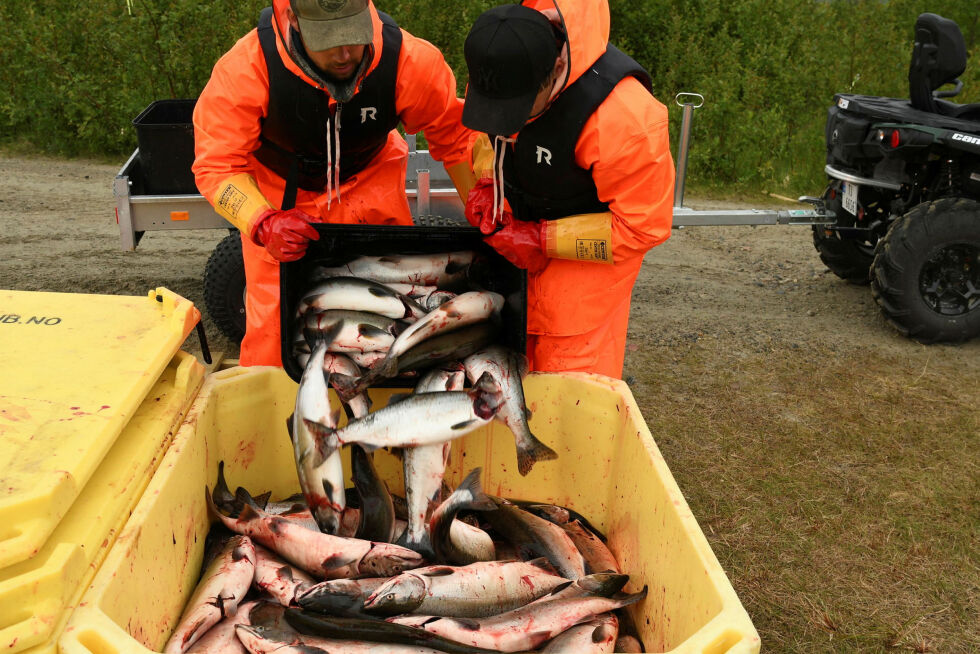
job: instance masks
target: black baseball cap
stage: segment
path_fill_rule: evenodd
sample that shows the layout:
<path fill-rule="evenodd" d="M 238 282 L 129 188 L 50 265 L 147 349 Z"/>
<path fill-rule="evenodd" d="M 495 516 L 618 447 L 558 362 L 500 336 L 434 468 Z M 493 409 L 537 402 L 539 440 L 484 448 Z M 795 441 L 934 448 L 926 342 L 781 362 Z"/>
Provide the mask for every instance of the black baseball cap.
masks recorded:
<path fill-rule="evenodd" d="M 469 76 L 462 118 L 463 125 L 471 129 L 497 135 L 509 135 L 518 132 L 527 120 L 542 84 L 551 73 L 559 53 L 558 39 L 549 21 L 542 13 L 519 4 L 509 4 L 496 7 L 485 12 L 477 18 L 465 41 L 464 50 Z"/>

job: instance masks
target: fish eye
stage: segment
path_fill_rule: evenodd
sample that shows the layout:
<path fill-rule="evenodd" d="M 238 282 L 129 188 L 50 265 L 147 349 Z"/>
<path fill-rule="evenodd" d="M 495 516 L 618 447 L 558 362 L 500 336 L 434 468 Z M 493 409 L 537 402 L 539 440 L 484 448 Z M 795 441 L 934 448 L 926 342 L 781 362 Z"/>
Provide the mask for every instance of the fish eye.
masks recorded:
<path fill-rule="evenodd" d="M 386 598 L 388 600 L 394 600 L 395 598 L 395 594 L 393 593 L 389 593 Z"/>

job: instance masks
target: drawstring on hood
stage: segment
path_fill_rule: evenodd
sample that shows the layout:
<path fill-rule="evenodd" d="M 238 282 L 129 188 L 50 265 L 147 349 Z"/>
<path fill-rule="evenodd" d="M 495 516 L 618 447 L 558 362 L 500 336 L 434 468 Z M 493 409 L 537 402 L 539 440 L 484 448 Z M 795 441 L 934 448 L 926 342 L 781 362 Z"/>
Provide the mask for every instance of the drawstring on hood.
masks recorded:
<path fill-rule="evenodd" d="M 515 142 L 516 138 L 497 135 L 494 138 L 493 148 L 494 154 L 494 164 L 492 170 L 492 182 L 494 195 L 492 216 L 494 223 L 499 224 L 502 219 L 504 208 L 504 194 L 503 175 L 504 157 L 506 153 L 506 144 Z"/>
<path fill-rule="evenodd" d="M 327 202 L 327 208 L 330 208 L 335 189 L 337 202 L 342 202 L 340 191 L 340 135 L 342 104 L 338 102 L 332 119 L 328 119 L 328 126 L 326 143 L 327 163 L 327 182 L 326 186 Z"/>

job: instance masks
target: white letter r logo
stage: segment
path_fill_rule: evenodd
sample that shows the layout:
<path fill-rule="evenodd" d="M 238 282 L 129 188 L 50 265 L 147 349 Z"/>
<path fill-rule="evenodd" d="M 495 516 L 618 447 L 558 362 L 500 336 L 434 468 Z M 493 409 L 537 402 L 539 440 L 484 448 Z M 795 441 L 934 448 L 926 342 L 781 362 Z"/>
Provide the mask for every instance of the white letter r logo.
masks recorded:
<path fill-rule="evenodd" d="M 541 146 L 537 146 L 537 163 L 541 164 L 543 160 L 547 165 L 551 166 L 551 161 L 552 153 L 547 149 Z"/>

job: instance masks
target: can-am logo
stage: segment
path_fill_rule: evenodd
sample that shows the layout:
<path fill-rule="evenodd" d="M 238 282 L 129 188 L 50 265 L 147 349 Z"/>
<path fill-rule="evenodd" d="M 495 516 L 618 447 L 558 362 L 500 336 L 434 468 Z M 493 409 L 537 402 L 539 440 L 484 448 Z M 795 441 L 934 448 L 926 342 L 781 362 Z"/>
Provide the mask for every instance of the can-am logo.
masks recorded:
<path fill-rule="evenodd" d="M 952 140 L 957 141 L 961 141 L 972 144 L 976 145 L 980 145 L 980 137 L 971 136 L 966 134 L 954 133 L 951 138 Z"/>

